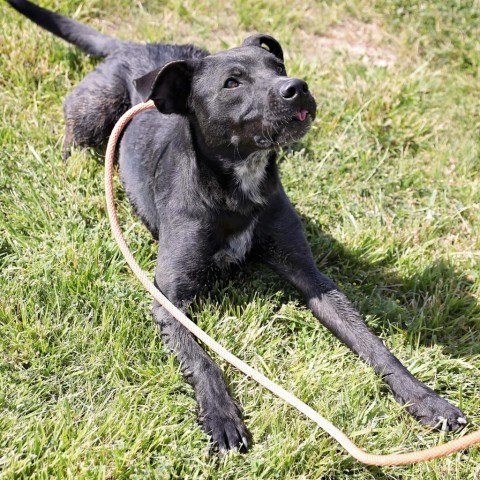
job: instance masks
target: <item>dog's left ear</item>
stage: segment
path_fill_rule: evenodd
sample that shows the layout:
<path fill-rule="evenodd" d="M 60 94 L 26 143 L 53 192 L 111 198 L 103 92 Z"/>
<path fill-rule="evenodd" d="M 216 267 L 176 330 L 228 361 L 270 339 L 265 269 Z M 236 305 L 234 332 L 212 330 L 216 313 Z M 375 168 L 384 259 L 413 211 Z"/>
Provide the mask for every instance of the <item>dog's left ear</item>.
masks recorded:
<path fill-rule="evenodd" d="M 256 46 L 267 50 L 278 58 L 282 61 L 284 61 L 284 57 L 282 48 L 280 44 L 276 39 L 271 36 L 264 34 L 256 34 L 246 38 L 242 45 L 243 46 Z M 263 47 L 266 46 L 267 48 Z"/>
<path fill-rule="evenodd" d="M 159 69 L 154 70 L 132 82 L 144 101 L 153 100 L 157 108 L 161 113 L 168 114 L 174 113 L 179 114 L 186 114 L 188 110 L 188 99 L 191 87 L 191 82 L 194 70 L 194 61 L 185 60 L 171 61 Z"/>

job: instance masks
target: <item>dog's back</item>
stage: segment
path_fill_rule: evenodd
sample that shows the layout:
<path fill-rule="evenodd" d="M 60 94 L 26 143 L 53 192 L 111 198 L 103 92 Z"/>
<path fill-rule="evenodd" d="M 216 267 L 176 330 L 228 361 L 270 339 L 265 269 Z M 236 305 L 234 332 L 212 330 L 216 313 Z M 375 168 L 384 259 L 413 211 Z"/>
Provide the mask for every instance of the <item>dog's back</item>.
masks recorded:
<path fill-rule="evenodd" d="M 133 105 L 142 102 L 141 98 L 133 85 L 133 80 L 173 60 L 196 58 L 202 58 L 209 53 L 192 45 L 145 44 L 145 45 L 122 41 L 103 34 L 74 20 L 36 5 L 26 0 L 7 0 L 12 7 L 44 29 L 80 48 L 89 55 L 108 58 L 83 79 L 77 87 L 65 98 L 64 107 L 66 129 L 63 156 L 68 157 L 72 145 L 83 147 L 95 147 L 102 144 L 108 137 L 116 122 L 124 112 Z"/>

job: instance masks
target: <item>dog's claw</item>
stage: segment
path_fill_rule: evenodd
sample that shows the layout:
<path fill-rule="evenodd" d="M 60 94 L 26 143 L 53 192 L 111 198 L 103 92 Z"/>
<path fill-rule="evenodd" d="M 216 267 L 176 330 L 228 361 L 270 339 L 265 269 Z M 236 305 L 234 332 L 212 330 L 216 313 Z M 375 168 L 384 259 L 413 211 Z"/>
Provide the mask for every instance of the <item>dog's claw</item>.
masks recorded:
<path fill-rule="evenodd" d="M 411 405 L 407 407 L 407 410 L 424 425 L 428 425 L 438 430 L 453 431 L 461 429 L 467 422 L 463 412 L 432 391 L 427 391 L 414 400 L 410 398 L 409 402 Z"/>

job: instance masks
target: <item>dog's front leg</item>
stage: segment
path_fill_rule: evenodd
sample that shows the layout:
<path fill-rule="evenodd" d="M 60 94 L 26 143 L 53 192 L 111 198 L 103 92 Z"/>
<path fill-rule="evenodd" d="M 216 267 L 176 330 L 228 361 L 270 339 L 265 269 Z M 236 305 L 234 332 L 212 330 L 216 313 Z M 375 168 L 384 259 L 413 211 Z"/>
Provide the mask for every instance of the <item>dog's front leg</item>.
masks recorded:
<path fill-rule="evenodd" d="M 184 327 L 156 302 L 154 302 L 152 312 L 162 338 L 175 355 L 181 366 L 182 372 L 188 382 L 193 386 L 198 406 L 199 419 L 204 429 L 221 452 L 233 449 L 245 450 L 249 443 L 249 435 L 241 416 L 240 409 L 231 397 L 220 369 L 197 342 L 189 331 Z M 187 229 L 177 235 L 169 231 L 168 239 L 164 233 L 160 239 L 160 246 L 155 277 L 156 285 L 175 305 L 184 310 L 197 294 L 204 290 L 213 272 L 208 252 L 202 247 L 202 240 Z"/>
<path fill-rule="evenodd" d="M 407 404 L 406 409 L 422 423 L 436 426 L 446 419 L 447 428 L 454 430 L 467 422 L 461 411 L 439 396 L 435 392 L 411 375 L 408 371 L 375 334 L 369 330 L 360 315 L 354 308 L 346 297 L 332 281 L 318 271 L 303 233 L 300 221 L 283 193 L 272 210 L 267 212 L 259 223 L 256 241 L 257 253 L 279 274 L 295 285 L 302 294 L 313 313 L 323 324 L 353 351 L 372 366 L 390 387 L 397 401 L 401 404 Z"/>

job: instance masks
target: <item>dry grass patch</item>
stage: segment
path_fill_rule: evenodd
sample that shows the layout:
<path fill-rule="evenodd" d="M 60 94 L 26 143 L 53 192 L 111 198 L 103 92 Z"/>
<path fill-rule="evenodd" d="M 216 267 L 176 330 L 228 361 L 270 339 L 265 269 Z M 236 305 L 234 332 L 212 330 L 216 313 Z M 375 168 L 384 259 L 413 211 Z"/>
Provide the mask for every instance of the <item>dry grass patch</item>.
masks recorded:
<path fill-rule="evenodd" d="M 379 67 L 392 67 L 404 54 L 399 41 L 379 24 L 374 22 L 366 22 L 353 18 L 343 11 L 324 11 L 316 5 L 305 5 L 300 9 L 291 7 L 290 15 L 293 29 L 285 31 L 282 27 L 282 35 L 277 33 L 279 20 L 273 12 L 271 18 L 246 18 L 240 5 L 224 6 L 209 17 L 199 10 L 200 6 L 189 6 L 192 8 L 168 8 L 168 5 L 153 14 L 144 7 L 136 8 L 132 15 L 125 17 L 119 15 L 92 18 L 89 24 L 105 33 L 119 38 L 142 42 L 193 43 L 215 51 L 236 46 L 250 33 L 261 31 L 278 37 L 285 46 L 286 56 L 299 56 L 310 61 L 329 62 L 338 54 L 343 54 L 352 59 Z M 297 17 L 301 17 L 302 21 L 300 26 Z"/>
<path fill-rule="evenodd" d="M 380 67 L 390 67 L 397 63 L 400 56 L 400 48 L 393 37 L 378 25 L 374 23 L 367 23 L 351 18 L 329 27 L 323 35 L 314 34 L 301 30 L 297 32 L 297 36 L 301 40 L 304 56 L 311 59 L 316 59 L 322 62 L 328 62 L 339 52 L 355 59 L 359 59 L 365 63 Z"/>

